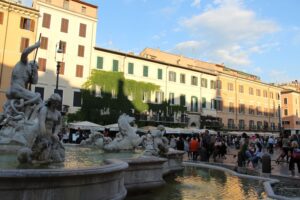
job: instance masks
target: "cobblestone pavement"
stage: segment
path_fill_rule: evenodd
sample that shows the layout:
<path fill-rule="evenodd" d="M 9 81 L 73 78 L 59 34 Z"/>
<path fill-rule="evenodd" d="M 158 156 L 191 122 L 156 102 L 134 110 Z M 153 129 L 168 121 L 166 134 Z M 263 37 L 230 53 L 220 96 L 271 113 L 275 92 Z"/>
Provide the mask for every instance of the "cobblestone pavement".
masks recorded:
<path fill-rule="evenodd" d="M 284 162 L 280 162 L 278 165 L 276 162 L 276 160 L 280 154 L 281 153 L 280 149 L 275 149 L 273 154 L 271 154 L 271 166 L 272 170 L 271 171 L 271 175 L 275 176 L 286 177 L 300 180 L 300 175 L 298 172 L 296 164 L 295 167 L 295 171 L 296 175 L 294 176 L 292 176 L 290 170 L 289 172 L 288 163 Z M 226 165 L 237 166 L 237 156 L 238 150 L 237 150 L 234 148 L 229 147 L 227 150 L 227 152 L 226 159 L 224 159 L 218 158 L 216 162 L 217 163 L 222 163 Z M 255 168 L 254 169 L 251 165 L 246 167 L 261 173 L 262 170 L 262 167 L 260 162 L 259 165 Z M 188 161 L 189 160 L 187 155 L 185 155 L 184 160 Z M 210 158 L 210 163 L 212 163 L 214 162 L 212 158 Z M 266 149 L 264 149 L 264 152 L 266 152 Z"/>

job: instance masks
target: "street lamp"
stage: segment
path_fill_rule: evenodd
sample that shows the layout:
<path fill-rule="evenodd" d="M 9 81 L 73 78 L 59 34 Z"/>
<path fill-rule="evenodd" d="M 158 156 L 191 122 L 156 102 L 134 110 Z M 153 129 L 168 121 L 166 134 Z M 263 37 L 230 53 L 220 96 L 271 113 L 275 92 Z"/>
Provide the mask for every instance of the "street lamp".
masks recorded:
<path fill-rule="evenodd" d="M 55 93 L 59 93 L 58 90 L 59 75 L 61 64 L 63 62 L 64 58 L 64 51 L 62 46 L 62 42 L 60 40 L 58 44 L 56 44 L 55 59 L 57 63 L 56 68 L 57 66 L 56 77 L 56 82 Z M 56 56 L 57 54 L 58 53 L 62 53 L 62 61 L 59 61 L 58 61 Z"/>

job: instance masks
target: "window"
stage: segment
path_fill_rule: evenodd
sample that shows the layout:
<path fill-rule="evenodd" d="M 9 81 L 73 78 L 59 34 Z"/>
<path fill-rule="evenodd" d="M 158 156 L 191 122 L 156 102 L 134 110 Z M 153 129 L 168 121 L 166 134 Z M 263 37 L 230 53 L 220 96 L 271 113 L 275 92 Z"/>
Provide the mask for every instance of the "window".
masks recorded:
<path fill-rule="evenodd" d="M 170 71 L 169 74 L 169 81 L 176 82 L 176 72 Z"/>
<path fill-rule="evenodd" d="M 234 113 L 234 103 L 233 102 L 229 102 L 229 112 Z"/>
<path fill-rule="evenodd" d="M 76 68 L 76 77 L 83 77 L 83 66 L 81 65 L 77 65 Z"/>
<path fill-rule="evenodd" d="M 262 122 L 261 121 L 257 121 L 257 129 L 262 129 Z"/>
<path fill-rule="evenodd" d="M 62 18 L 61 21 L 61 32 L 68 33 L 68 26 L 69 22 L 68 19 Z"/>
<path fill-rule="evenodd" d="M 256 96 L 261 96 L 261 90 L 260 89 L 256 89 Z"/>
<path fill-rule="evenodd" d="M 191 112 L 198 112 L 198 98 L 194 96 L 192 96 L 191 99 Z"/>
<path fill-rule="evenodd" d="M 132 63 L 128 63 L 128 74 L 134 74 L 134 64 Z"/>
<path fill-rule="evenodd" d="M 234 119 L 228 119 L 228 128 L 232 128 L 230 129 L 235 128 L 234 121 Z"/>
<path fill-rule="evenodd" d="M 254 91 L 252 87 L 249 87 L 249 95 L 254 95 Z"/>
<path fill-rule="evenodd" d="M 20 52 L 21 52 L 26 48 L 29 46 L 29 39 L 27 38 L 23 38 L 22 36 L 21 41 L 20 48 Z"/>
<path fill-rule="evenodd" d="M 233 84 L 234 83 L 228 83 L 228 91 L 234 91 Z"/>
<path fill-rule="evenodd" d="M 143 66 L 143 75 L 144 77 L 148 77 L 148 66 Z"/>
<path fill-rule="evenodd" d="M 273 99 L 273 92 L 270 92 L 270 98 Z"/>
<path fill-rule="evenodd" d="M 50 29 L 48 28 L 50 28 L 51 20 L 51 15 L 46 13 L 45 14 L 44 12 L 43 17 L 42 27 Z"/>
<path fill-rule="evenodd" d="M 65 9 L 69 9 L 69 0 L 64 0 L 63 5 L 64 10 Z"/>
<path fill-rule="evenodd" d="M 216 83 L 217 89 L 222 89 L 222 84 L 221 80 L 217 80 Z"/>
<path fill-rule="evenodd" d="M 59 74 L 64 75 L 65 67 L 65 62 L 60 62 L 60 65 Z"/>
<path fill-rule="evenodd" d="M 21 29 L 29 30 L 33 32 L 34 32 L 35 25 L 35 21 L 31 19 L 27 18 L 21 17 L 20 26 Z"/>
<path fill-rule="evenodd" d="M 84 57 L 84 53 L 85 47 L 82 45 L 78 45 L 78 56 L 80 57 Z"/>
<path fill-rule="evenodd" d="M 288 114 L 288 109 L 284 109 L 284 115 L 287 116 Z"/>
<path fill-rule="evenodd" d="M 276 99 L 279 100 L 280 100 L 280 94 L 278 93 L 276 93 Z"/>
<path fill-rule="evenodd" d="M 251 104 L 249 107 L 249 113 L 250 115 L 254 115 L 254 111 L 255 113 L 254 108 Z"/>
<path fill-rule="evenodd" d="M 206 108 L 206 98 L 204 97 L 202 97 L 202 108 Z"/>
<path fill-rule="evenodd" d="M 44 72 L 46 71 L 46 59 L 44 58 L 40 58 L 38 59 L 38 63 L 39 67 L 38 70 Z"/>
<path fill-rule="evenodd" d="M 239 127 L 240 129 L 244 129 L 245 127 L 245 121 L 243 120 L 239 120 Z"/>
<path fill-rule="evenodd" d="M 155 94 L 155 103 L 159 103 L 159 104 L 163 102 L 164 97 L 164 93 L 161 91 L 157 91 Z"/>
<path fill-rule="evenodd" d="M 243 85 L 239 85 L 239 93 L 244 93 L 244 86 Z"/>
<path fill-rule="evenodd" d="M 162 69 L 158 69 L 157 72 L 157 78 L 160 80 L 162 80 L 162 78 L 163 74 L 162 76 L 163 72 Z"/>
<path fill-rule="evenodd" d="M 207 88 L 207 79 L 203 78 L 201 78 L 201 87 Z"/>
<path fill-rule="evenodd" d="M 180 74 L 180 83 L 183 83 L 184 85 L 185 81 L 185 74 Z"/>
<path fill-rule="evenodd" d="M 0 12 L 0 24 L 3 24 L 4 15 L 3 12 Z"/>
<path fill-rule="evenodd" d="M 284 104 L 287 104 L 288 103 L 288 99 L 286 98 L 284 98 Z"/>
<path fill-rule="evenodd" d="M 150 102 L 151 97 L 151 93 L 149 92 L 143 92 L 143 99 L 142 97 L 143 102 L 146 102 L 144 103 Z"/>
<path fill-rule="evenodd" d="M 46 37 L 41 37 L 41 43 L 40 48 L 43 49 L 47 50 L 48 48 L 48 38 Z"/>
<path fill-rule="evenodd" d="M 98 56 L 97 59 L 97 69 L 103 69 L 103 57 Z"/>
<path fill-rule="evenodd" d="M 198 84 L 198 78 L 196 76 L 192 76 L 191 79 L 191 85 L 197 86 Z"/>
<path fill-rule="evenodd" d="M 80 23 L 79 32 L 79 36 L 84 37 L 86 37 L 86 24 L 84 24 Z"/>
<path fill-rule="evenodd" d="M 73 101 L 73 106 L 76 107 L 80 107 L 81 105 L 81 92 L 75 91 L 74 90 Z"/>
<path fill-rule="evenodd" d="M 210 82 L 210 88 L 212 89 L 216 89 L 216 81 L 212 80 Z"/>
<path fill-rule="evenodd" d="M 186 104 L 186 96 L 184 95 L 180 95 L 180 106 L 185 106 Z"/>
<path fill-rule="evenodd" d="M 42 87 L 35 87 L 35 93 L 39 93 L 41 97 L 42 100 L 44 100 L 44 88 Z"/>
<path fill-rule="evenodd" d="M 254 122 L 255 121 L 251 120 L 249 122 L 249 127 L 250 129 L 254 129 L 255 127 L 254 126 Z"/>
<path fill-rule="evenodd" d="M 239 104 L 239 113 L 245 113 L 245 104 Z"/>
<path fill-rule="evenodd" d="M 119 62 L 118 60 L 113 60 L 113 67 L 112 71 L 117 72 L 118 72 Z"/>
<path fill-rule="evenodd" d="M 223 102 L 220 100 L 215 100 L 214 107 L 217 111 L 222 111 L 223 107 Z"/>
<path fill-rule="evenodd" d="M 86 12 L 86 7 L 84 6 L 81 7 L 81 12 L 85 14 Z"/>
<path fill-rule="evenodd" d="M 266 98 L 268 97 L 267 92 L 266 90 L 263 90 L 263 97 Z"/>
<path fill-rule="evenodd" d="M 63 41 L 60 41 L 59 44 L 59 49 L 63 50 L 62 51 L 62 53 L 66 53 L 66 47 L 67 43 Z"/>
<path fill-rule="evenodd" d="M 174 93 L 169 93 L 169 102 L 172 106 L 173 105 L 175 104 L 175 100 Z"/>

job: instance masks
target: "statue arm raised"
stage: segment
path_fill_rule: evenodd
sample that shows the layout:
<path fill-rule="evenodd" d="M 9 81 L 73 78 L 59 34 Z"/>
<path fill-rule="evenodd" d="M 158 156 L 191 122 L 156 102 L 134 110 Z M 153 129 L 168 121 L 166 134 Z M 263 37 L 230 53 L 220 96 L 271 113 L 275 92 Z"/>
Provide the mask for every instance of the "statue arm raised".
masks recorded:
<path fill-rule="evenodd" d="M 28 55 L 35 49 L 40 47 L 40 41 L 36 42 L 35 44 L 24 49 L 21 56 L 21 63 L 22 61 L 25 65 L 27 63 L 28 59 Z"/>

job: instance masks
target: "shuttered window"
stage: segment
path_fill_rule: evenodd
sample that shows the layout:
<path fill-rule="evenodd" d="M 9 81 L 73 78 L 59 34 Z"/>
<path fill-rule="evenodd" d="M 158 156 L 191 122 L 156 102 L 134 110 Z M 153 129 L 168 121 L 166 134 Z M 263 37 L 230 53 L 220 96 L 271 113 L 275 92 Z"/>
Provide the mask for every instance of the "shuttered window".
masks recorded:
<path fill-rule="evenodd" d="M 35 25 L 35 21 L 31 19 L 23 17 L 21 17 L 20 24 L 20 28 L 22 29 L 29 30 L 33 32 L 34 32 Z"/>
<path fill-rule="evenodd" d="M 62 18 L 61 21 L 61 32 L 68 33 L 68 26 L 69 22 L 68 19 Z"/>
<path fill-rule="evenodd" d="M 103 69 L 103 57 L 99 57 L 98 55 L 97 60 L 97 69 Z"/>
<path fill-rule="evenodd" d="M 65 67 L 65 62 L 60 62 L 60 65 L 59 74 L 64 75 Z"/>
<path fill-rule="evenodd" d="M 39 69 L 37 70 L 44 72 L 46 71 L 46 64 L 47 60 L 44 58 L 39 58 L 38 61 Z"/>
<path fill-rule="evenodd" d="M 86 37 L 86 24 L 82 24 L 81 22 L 79 29 L 79 36 L 84 37 Z"/>
<path fill-rule="evenodd" d="M 158 74 L 157 75 L 159 80 L 162 80 L 162 72 L 163 74 L 162 69 L 158 69 L 158 73 L 157 71 Z"/>
<path fill-rule="evenodd" d="M 44 100 L 44 88 L 42 87 L 35 87 L 35 93 L 39 93 L 41 97 L 42 100 Z"/>
<path fill-rule="evenodd" d="M 144 77 L 148 77 L 148 66 L 143 66 L 143 75 Z"/>
<path fill-rule="evenodd" d="M 119 61 L 117 60 L 113 60 L 113 71 L 117 72 L 118 71 Z"/>
<path fill-rule="evenodd" d="M 48 46 L 48 38 L 46 37 L 41 37 L 41 43 L 40 48 L 43 49 L 47 50 Z"/>
<path fill-rule="evenodd" d="M 20 51 L 21 52 L 26 48 L 29 46 L 29 39 L 27 38 L 21 38 Z"/>
<path fill-rule="evenodd" d="M 77 65 L 76 68 L 76 77 L 83 77 L 83 66 L 81 65 Z"/>
<path fill-rule="evenodd" d="M 81 107 L 81 92 L 75 91 L 74 90 L 73 102 L 73 106 L 76 107 Z"/>
<path fill-rule="evenodd" d="M 3 12 L 0 12 L 0 24 L 3 24 L 4 14 Z"/>
<path fill-rule="evenodd" d="M 84 57 L 84 48 L 85 50 L 84 46 L 80 45 L 78 47 L 78 56 L 80 57 Z"/>
<path fill-rule="evenodd" d="M 134 64 L 132 63 L 128 63 L 128 74 L 134 74 Z"/>
<path fill-rule="evenodd" d="M 50 27 L 51 19 L 51 15 L 46 13 L 45 13 L 44 12 L 43 17 L 42 27 L 47 28 L 49 29 Z"/>

